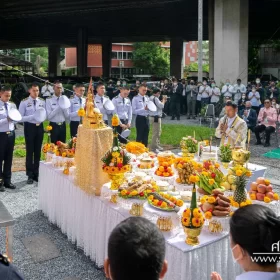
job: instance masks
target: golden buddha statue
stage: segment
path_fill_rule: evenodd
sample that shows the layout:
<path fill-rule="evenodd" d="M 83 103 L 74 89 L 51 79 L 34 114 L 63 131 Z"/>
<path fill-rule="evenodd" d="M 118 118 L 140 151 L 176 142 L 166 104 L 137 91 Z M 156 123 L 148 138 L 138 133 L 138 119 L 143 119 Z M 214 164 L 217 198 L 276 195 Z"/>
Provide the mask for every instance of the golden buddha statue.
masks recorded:
<path fill-rule="evenodd" d="M 86 108 L 86 113 L 83 119 L 83 126 L 87 128 L 91 128 L 96 129 L 106 127 L 106 126 L 103 121 L 103 116 L 98 108 L 95 108 L 94 103 L 94 96 L 92 91 L 92 87 L 89 87 L 87 96 L 85 108 Z"/>

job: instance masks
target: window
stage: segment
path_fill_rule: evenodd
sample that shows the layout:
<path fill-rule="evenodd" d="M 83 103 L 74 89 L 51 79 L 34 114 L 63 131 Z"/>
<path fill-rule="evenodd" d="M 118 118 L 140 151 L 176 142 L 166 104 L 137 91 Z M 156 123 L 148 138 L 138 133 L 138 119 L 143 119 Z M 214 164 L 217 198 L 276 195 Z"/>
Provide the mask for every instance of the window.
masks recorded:
<path fill-rule="evenodd" d="M 267 54 L 269 50 L 266 46 L 264 49 L 265 54 L 266 52 Z"/>
<path fill-rule="evenodd" d="M 133 53 L 131 52 L 126 53 L 128 54 L 128 58 L 126 59 L 133 59 Z"/>
<path fill-rule="evenodd" d="M 127 59 L 127 52 L 123 52 L 123 59 Z"/>
<path fill-rule="evenodd" d="M 117 59 L 117 52 L 113 51 L 111 55 L 112 57 L 112 59 Z"/>
<path fill-rule="evenodd" d="M 122 59 L 122 52 L 118 52 L 118 56 L 117 57 L 118 59 Z"/>

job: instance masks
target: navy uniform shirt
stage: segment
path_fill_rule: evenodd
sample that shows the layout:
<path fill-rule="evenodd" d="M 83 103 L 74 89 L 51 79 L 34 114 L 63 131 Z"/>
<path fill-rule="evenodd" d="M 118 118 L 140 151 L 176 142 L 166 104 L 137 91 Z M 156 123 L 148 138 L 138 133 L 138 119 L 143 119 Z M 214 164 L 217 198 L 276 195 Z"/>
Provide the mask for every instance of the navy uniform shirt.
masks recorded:
<path fill-rule="evenodd" d="M 124 98 L 119 95 L 120 96 L 114 97 L 112 101 L 115 107 L 115 109 L 114 113 L 117 114 L 120 120 L 125 120 L 129 121 L 126 123 L 131 124 L 132 116 L 132 107 L 131 102 L 129 98 Z"/>
<path fill-rule="evenodd" d="M 74 95 L 74 96 L 70 98 L 70 103 L 71 103 L 69 115 L 70 119 L 70 121 L 80 121 L 80 118 L 77 113 L 80 108 L 84 108 L 85 107 L 85 103 L 86 101 L 84 97 L 79 97 L 76 95 Z"/>
<path fill-rule="evenodd" d="M 69 109 L 61 109 L 58 102 L 59 99 L 60 98 L 54 95 L 53 96 L 46 99 L 46 105 L 47 117 L 50 122 L 58 123 L 62 123 L 63 122 L 68 121 L 69 115 Z"/>
<path fill-rule="evenodd" d="M 10 101 L 5 103 L 4 102 L 0 100 L 0 132 L 7 132 L 12 131 L 15 129 L 14 122 L 12 121 L 8 121 L 8 118 L 7 120 L 9 110 L 14 109 L 16 109 L 16 105 Z"/>
<path fill-rule="evenodd" d="M 44 108 L 45 110 L 45 103 L 44 99 L 40 98 L 33 99 L 30 95 L 29 97 L 22 100 L 19 106 L 19 112 L 21 113 L 22 117 L 22 122 L 27 122 L 35 124 L 39 124 L 38 123 L 34 118 L 34 113 L 40 108 Z"/>
<path fill-rule="evenodd" d="M 21 280 L 25 279 L 23 277 L 12 264 L 10 264 L 7 258 L 0 254 L 0 279 L 3 280 Z"/>
<path fill-rule="evenodd" d="M 106 96 L 99 96 L 98 93 L 95 97 L 95 101 L 94 99 L 95 105 L 100 111 L 103 115 L 103 119 L 104 121 L 108 121 L 108 113 L 109 115 L 113 113 L 113 111 L 108 110 L 107 111 L 104 107 L 105 102 L 109 100 L 110 99 Z"/>
<path fill-rule="evenodd" d="M 147 106 L 149 99 L 149 97 L 138 94 L 138 95 L 133 98 L 132 103 L 132 110 L 134 115 L 147 116 L 148 116 L 149 112 L 148 110 L 145 110 L 146 105 Z"/>

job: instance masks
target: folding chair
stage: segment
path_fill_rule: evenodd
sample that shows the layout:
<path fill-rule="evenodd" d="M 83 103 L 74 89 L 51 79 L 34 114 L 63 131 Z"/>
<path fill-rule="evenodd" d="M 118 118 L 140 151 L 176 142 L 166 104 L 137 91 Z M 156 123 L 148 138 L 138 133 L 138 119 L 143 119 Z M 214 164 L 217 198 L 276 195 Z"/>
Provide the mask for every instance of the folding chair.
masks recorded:
<path fill-rule="evenodd" d="M 206 108 L 206 111 L 204 116 L 200 116 L 199 122 L 200 120 L 200 127 L 202 122 L 203 121 L 210 121 L 210 128 L 212 128 L 213 123 L 214 125 L 215 115 L 215 106 L 212 104 L 208 104 Z"/>

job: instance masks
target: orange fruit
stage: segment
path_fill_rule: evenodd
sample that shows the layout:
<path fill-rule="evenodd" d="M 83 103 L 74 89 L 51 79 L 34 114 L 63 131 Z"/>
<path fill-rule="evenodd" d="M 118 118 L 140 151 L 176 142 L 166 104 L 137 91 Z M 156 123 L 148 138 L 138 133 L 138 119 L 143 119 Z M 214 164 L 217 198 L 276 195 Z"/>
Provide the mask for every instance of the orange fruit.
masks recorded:
<path fill-rule="evenodd" d="M 182 168 L 183 166 L 180 162 L 177 166 L 177 168 Z"/>
<path fill-rule="evenodd" d="M 164 170 L 164 167 L 162 166 L 161 166 L 157 169 L 161 172 L 165 171 Z"/>
<path fill-rule="evenodd" d="M 167 167 L 169 166 L 168 162 L 164 162 L 163 161 L 162 166 Z"/>
<path fill-rule="evenodd" d="M 177 183 L 181 183 L 181 179 L 179 178 L 177 178 L 176 181 Z"/>
<path fill-rule="evenodd" d="M 162 172 L 158 171 L 157 170 L 156 175 L 161 176 L 162 176 Z"/>
<path fill-rule="evenodd" d="M 172 168 L 170 167 L 168 167 L 167 170 L 169 173 L 172 172 Z"/>
<path fill-rule="evenodd" d="M 171 175 L 167 172 L 164 172 L 163 175 L 165 177 L 169 177 Z"/>

